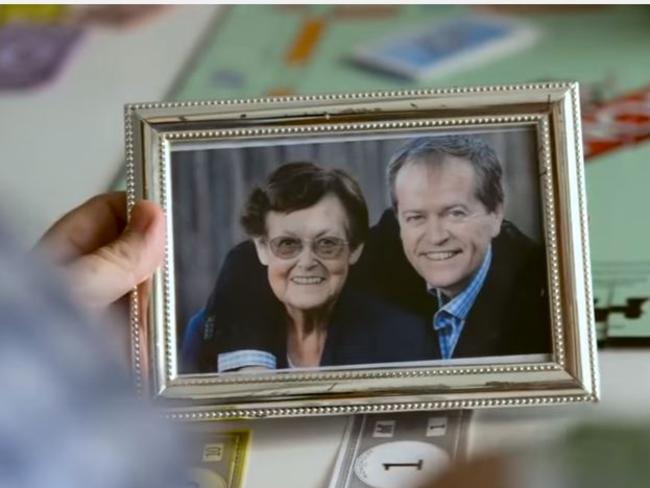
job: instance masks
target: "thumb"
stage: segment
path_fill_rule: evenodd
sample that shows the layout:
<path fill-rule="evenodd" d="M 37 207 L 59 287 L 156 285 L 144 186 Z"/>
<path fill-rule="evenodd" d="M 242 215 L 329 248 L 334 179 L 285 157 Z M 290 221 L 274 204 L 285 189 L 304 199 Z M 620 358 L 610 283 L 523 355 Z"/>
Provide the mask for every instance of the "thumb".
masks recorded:
<path fill-rule="evenodd" d="M 93 308 L 106 306 L 114 302 L 151 276 L 162 261 L 164 254 L 164 216 L 162 210 L 152 202 L 140 201 L 133 209 L 130 222 L 118 238 L 90 253 L 80 257 L 68 267 L 74 291 L 81 302 Z"/>

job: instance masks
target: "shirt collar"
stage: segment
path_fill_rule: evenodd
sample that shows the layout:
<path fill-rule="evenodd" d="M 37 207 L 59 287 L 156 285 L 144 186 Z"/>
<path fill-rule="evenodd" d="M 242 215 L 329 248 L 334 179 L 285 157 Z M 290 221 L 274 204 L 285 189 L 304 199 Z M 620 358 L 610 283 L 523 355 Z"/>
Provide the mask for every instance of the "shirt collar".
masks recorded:
<path fill-rule="evenodd" d="M 465 320 L 476 298 L 482 287 L 491 263 L 492 255 L 491 244 L 488 249 L 481 265 L 469 284 L 463 291 L 450 300 L 445 303 L 444 298 L 439 289 L 428 287 L 429 293 L 436 294 L 439 304 L 444 304 L 439 310 L 443 310 L 455 317 L 461 320 Z"/>

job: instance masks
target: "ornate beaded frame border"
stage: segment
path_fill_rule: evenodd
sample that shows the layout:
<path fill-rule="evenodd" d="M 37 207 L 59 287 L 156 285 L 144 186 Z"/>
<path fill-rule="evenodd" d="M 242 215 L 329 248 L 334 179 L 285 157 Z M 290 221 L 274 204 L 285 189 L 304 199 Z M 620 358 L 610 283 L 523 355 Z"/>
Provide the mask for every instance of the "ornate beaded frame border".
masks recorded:
<path fill-rule="evenodd" d="M 599 386 L 594 330 L 578 88 L 575 82 L 421 90 L 284 97 L 237 100 L 133 104 L 125 106 L 125 127 L 127 174 L 127 201 L 129 213 L 139 197 L 159 202 L 166 213 L 168 233 L 164 264 L 152 280 L 152 292 L 145 314 L 136 289 L 131 296 L 131 336 L 134 379 L 137 390 L 159 402 L 168 417 L 181 420 L 202 420 L 363 413 L 438 409 L 503 407 L 597 401 Z M 170 149 L 173 144 L 282 138 L 391 133 L 433 133 L 437 130 L 500 128 L 534 126 L 537 134 L 553 332 L 553 358 L 549 363 L 481 364 L 458 367 L 414 367 L 296 373 L 291 372 L 237 375 L 178 375 L 177 370 L 174 306 L 172 213 L 170 209 Z"/>

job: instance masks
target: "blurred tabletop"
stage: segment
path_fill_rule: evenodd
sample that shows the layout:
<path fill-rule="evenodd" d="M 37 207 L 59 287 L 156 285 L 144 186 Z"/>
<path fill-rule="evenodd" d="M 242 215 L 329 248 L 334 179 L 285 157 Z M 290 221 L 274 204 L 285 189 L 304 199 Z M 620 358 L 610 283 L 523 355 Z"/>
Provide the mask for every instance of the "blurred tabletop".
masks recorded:
<path fill-rule="evenodd" d="M 471 457 L 485 451 L 506 450 L 550 440 L 563 434 L 570 426 L 594 418 L 612 422 L 633 421 L 650 421 L 647 411 L 650 404 L 650 382 L 638 379 L 637 372 L 644 370 L 650 362 L 650 352 L 646 349 L 611 349 L 600 352 L 602 401 L 598 404 L 578 404 L 538 407 L 475 410 L 468 430 L 467 455 Z M 327 488 L 333 470 L 341 439 L 345 431 L 347 415 L 315 418 L 269 419 L 250 421 L 233 421 L 215 422 L 215 430 L 234 430 L 245 428 L 252 429 L 252 446 L 246 476 L 246 488 L 258 488 L 280 485 L 289 488 Z"/>
<path fill-rule="evenodd" d="M 28 243 L 33 242 L 57 218 L 89 197 L 107 190 L 123 166 L 124 142 L 123 105 L 132 102 L 158 101 L 168 97 L 206 30 L 218 18 L 220 6 L 165 6 L 132 19 L 108 18 L 100 11 L 96 20 L 77 20 L 75 38 L 54 76 L 47 80 L 18 89 L 0 88 L 0 147 L 3 151 L 0 165 L 0 188 L 3 193 L 3 202 L 13 202 L 12 207 L 2 212 L 19 228 L 21 237 Z M 28 10 L 10 14 L 30 20 L 29 41 L 36 43 L 40 35 L 48 36 L 47 41 L 53 43 L 70 32 L 69 12 L 52 12 L 49 18 L 32 18 L 37 16 Z M 0 5 L 0 21 L 5 7 Z"/>

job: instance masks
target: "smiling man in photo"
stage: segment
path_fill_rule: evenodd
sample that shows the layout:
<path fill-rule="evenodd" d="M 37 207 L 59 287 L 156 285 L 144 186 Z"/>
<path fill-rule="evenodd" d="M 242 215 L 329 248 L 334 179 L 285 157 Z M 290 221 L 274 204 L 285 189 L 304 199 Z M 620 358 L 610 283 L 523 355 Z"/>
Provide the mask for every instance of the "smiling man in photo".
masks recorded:
<path fill-rule="evenodd" d="M 504 193 L 502 185 L 502 169 L 494 150 L 480 138 L 468 136 L 445 136 L 413 139 L 396 153 L 388 166 L 388 177 L 393 207 L 399 226 L 399 232 L 404 254 L 413 269 L 426 283 L 417 285 L 425 288 L 437 306 L 432 311 L 432 325 L 436 333 L 440 358 L 466 357 L 550 352 L 548 315 L 542 249 L 504 218 Z M 407 277 L 405 281 L 418 281 Z"/>

